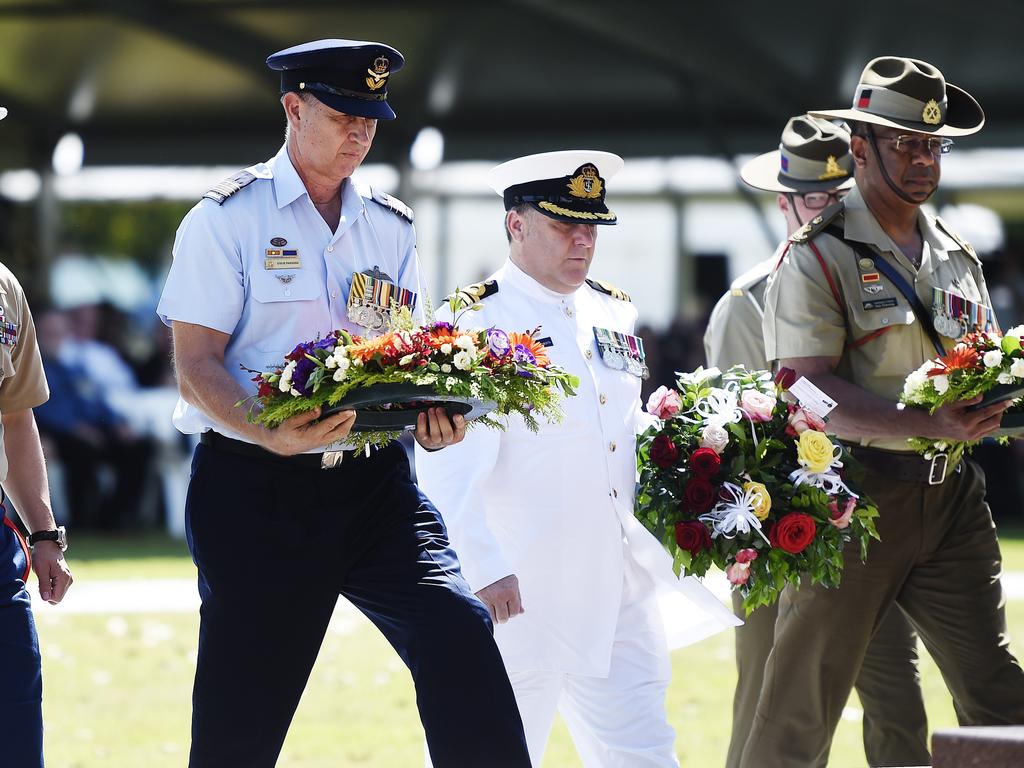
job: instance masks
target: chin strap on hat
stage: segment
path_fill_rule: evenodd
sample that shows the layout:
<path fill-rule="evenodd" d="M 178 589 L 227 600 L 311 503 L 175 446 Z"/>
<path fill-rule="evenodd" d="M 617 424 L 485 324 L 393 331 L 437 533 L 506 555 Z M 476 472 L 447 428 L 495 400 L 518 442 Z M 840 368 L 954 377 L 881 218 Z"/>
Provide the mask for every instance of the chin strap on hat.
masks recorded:
<path fill-rule="evenodd" d="M 928 200 L 935 191 L 934 187 L 927 198 L 923 201 L 919 201 L 913 198 L 898 186 L 894 182 L 888 172 L 879 150 L 875 133 L 871 125 L 867 123 L 867 131 L 869 142 L 877 159 L 882 176 L 885 182 L 895 194 L 907 203 L 917 206 Z"/>

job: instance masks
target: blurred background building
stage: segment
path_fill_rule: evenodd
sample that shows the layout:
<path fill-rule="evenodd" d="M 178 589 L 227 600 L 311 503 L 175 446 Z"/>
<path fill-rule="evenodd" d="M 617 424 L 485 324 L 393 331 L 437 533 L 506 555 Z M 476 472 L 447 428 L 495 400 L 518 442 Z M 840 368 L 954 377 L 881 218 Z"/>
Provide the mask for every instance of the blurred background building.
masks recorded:
<path fill-rule="evenodd" d="M 53 408 L 46 430 L 61 514 L 77 523 L 114 527 L 165 524 L 178 531 L 188 447 L 170 428 L 169 411 L 174 399 L 167 333 L 154 314 L 177 223 L 206 189 L 238 169 L 272 156 L 284 138 L 276 75 L 263 66 L 267 54 L 299 42 L 326 37 L 382 40 L 402 50 L 408 62 L 389 87 L 398 120 L 380 123 L 373 149 L 359 175 L 412 205 L 429 288 L 436 303 L 453 287 L 480 279 L 499 266 L 506 252 L 500 200 L 484 185 L 484 172 L 495 163 L 528 152 L 584 147 L 615 151 L 628 160 L 608 197 L 621 225 L 602 230 L 592 274 L 627 289 L 640 312 L 653 374 L 647 390 L 702 362 L 701 338 L 707 313 L 731 279 L 768 255 L 783 234 L 773 197 L 756 195 L 739 182 L 736 169 L 750 156 L 773 149 L 788 117 L 808 109 L 846 105 L 863 65 L 876 55 L 897 54 L 926 59 L 979 99 L 989 120 L 982 133 L 963 139 L 943 162 L 943 183 L 932 203 L 982 254 L 1002 327 L 1024 323 L 1024 100 L 1022 92 L 1024 4 L 1003 0 L 937 4 L 907 0 L 816 6 L 810 14 L 751 0 L 723 4 L 654 0 L 642 4 L 581 0 L 394 0 L 386 5 L 319 0 L 0 0 L 0 101 L 11 113 L 0 128 L 0 258 L 21 277 L 48 330 L 54 376 L 67 374 L 75 409 Z M 95 484 L 67 471 L 72 451 L 70 412 L 92 419 Z M 999 503 L 1001 513 L 1020 515 L 1019 495 Z M 126 477 L 141 479 L 140 488 L 125 488 Z M 115 510 L 133 497 L 132 512 Z"/>

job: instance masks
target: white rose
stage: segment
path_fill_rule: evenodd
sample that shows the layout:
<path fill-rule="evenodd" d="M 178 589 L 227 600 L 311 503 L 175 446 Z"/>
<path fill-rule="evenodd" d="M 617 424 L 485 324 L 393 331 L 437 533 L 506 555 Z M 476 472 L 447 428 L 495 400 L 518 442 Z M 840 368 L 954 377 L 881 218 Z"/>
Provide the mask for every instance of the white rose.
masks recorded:
<path fill-rule="evenodd" d="M 297 365 L 295 361 L 289 361 L 282 372 L 278 385 L 281 392 L 289 392 L 291 389 L 291 385 L 292 377 Z"/>
<path fill-rule="evenodd" d="M 332 376 L 332 379 L 336 382 L 341 382 L 346 378 L 347 374 L 347 370 L 339 367 L 335 371 Z"/>
<path fill-rule="evenodd" d="M 449 343 L 443 343 L 440 348 L 441 353 L 446 355 L 452 353 L 452 345 Z"/>
<path fill-rule="evenodd" d="M 451 365 L 450 365 L 446 363 L 441 365 L 441 371 L 444 373 L 450 373 L 452 369 Z"/>
<path fill-rule="evenodd" d="M 1024 338 L 1024 325 L 1019 325 L 1005 332 L 1004 336 L 1013 336 L 1019 339 Z"/>
<path fill-rule="evenodd" d="M 347 371 L 352 364 L 351 360 L 347 358 L 343 358 L 337 361 L 337 366 L 339 370 L 343 371 Z"/>
<path fill-rule="evenodd" d="M 1009 372 L 999 372 L 997 379 L 998 384 L 1012 384 L 1014 380 L 1014 376 Z"/>
<path fill-rule="evenodd" d="M 409 354 L 402 357 L 399 361 L 399 365 L 407 365 L 411 363 L 415 358 L 415 354 Z"/>
<path fill-rule="evenodd" d="M 1024 359 L 1019 358 L 1014 360 L 1010 367 L 1009 371 L 1011 375 L 1019 379 L 1024 379 Z"/>
<path fill-rule="evenodd" d="M 473 352 L 476 348 L 472 337 L 468 336 L 460 336 L 456 341 L 456 345 L 467 352 Z"/>
<path fill-rule="evenodd" d="M 944 375 L 937 375 L 931 379 L 933 386 L 938 394 L 944 394 L 949 388 L 949 383 L 948 376 Z"/>
<path fill-rule="evenodd" d="M 700 447 L 713 449 L 716 453 L 721 454 L 729 442 L 729 435 L 728 431 L 721 427 L 716 425 L 707 425 L 701 433 Z"/>
<path fill-rule="evenodd" d="M 457 369 L 466 371 L 473 367 L 473 356 L 468 352 L 463 350 L 454 355 L 453 362 Z"/>
<path fill-rule="evenodd" d="M 983 362 L 986 367 L 998 367 L 1002 362 L 1003 355 L 1001 351 L 997 350 L 992 350 L 985 353 L 983 357 Z"/>

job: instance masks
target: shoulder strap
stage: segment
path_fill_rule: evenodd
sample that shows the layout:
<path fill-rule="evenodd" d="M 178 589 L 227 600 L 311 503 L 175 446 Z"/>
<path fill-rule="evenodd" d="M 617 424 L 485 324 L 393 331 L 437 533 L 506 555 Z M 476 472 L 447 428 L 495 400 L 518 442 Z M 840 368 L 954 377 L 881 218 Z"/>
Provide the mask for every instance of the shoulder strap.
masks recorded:
<path fill-rule="evenodd" d="M 631 299 L 629 295 L 607 282 L 587 278 L 586 281 L 589 286 L 595 290 L 622 301 L 631 302 Z"/>
<path fill-rule="evenodd" d="M 463 307 L 471 307 L 490 296 L 495 294 L 500 290 L 496 280 L 489 280 L 484 282 L 473 284 L 457 290 L 452 294 L 445 298 L 445 302 L 458 297 Z"/>
<path fill-rule="evenodd" d="M 211 199 L 219 205 L 223 205 L 226 200 L 252 182 L 258 177 L 248 170 L 243 170 L 231 177 L 220 182 L 202 196 L 207 199 Z"/>
<path fill-rule="evenodd" d="M 842 230 L 836 227 L 829 227 L 824 231 L 840 240 L 853 249 L 858 257 L 869 259 L 877 270 L 883 274 L 899 291 L 910 304 L 922 328 L 940 357 L 947 353 L 932 323 L 932 317 L 915 291 L 899 273 L 879 254 L 864 244 L 846 239 Z"/>
<path fill-rule="evenodd" d="M 792 234 L 788 239 L 794 243 L 803 243 L 811 240 L 819 233 L 827 229 L 844 209 L 842 202 L 839 202 L 832 205 L 813 218 Z"/>
<path fill-rule="evenodd" d="M 391 211 L 401 217 L 412 223 L 414 219 L 414 215 L 412 210 L 409 206 L 399 199 L 389 194 L 371 187 L 370 190 L 370 198 L 375 202 Z"/>

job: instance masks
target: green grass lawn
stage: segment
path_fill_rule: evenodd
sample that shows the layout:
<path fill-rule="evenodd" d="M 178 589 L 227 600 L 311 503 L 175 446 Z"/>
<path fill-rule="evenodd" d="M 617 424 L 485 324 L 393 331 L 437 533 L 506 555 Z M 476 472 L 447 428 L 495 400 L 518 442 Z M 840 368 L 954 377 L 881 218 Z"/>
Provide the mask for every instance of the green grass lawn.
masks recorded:
<path fill-rule="evenodd" d="M 178 768 L 187 762 L 189 711 L 198 617 L 187 614 L 74 615 L 49 610 L 38 617 L 44 660 L 47 765 L 51 768 Z M 278 764 L 284 768 L 331 768 L 363 766 L 405 768 L 422 764 L 422 737 L 408 674 L 386 642 L 368 624 L 331 627 Z M 732 690 L 735 680 L 732 635 L 727 632 L 673 653 L 674 674 L 668 701 L 670 720 L 678 731 L 677 747 L 683 768 L 715 768 L 722 765 L 729 734 Z M 78 580 L 194 577 L 194 571 L 182 544 L 158 536 L 93 539 L 76 537 L 70 560 Z M 956 723 L 948 695 L 934 665 L 927 658 L 922 669 L 931 728 L 953 727 Z M 836 736 L 831 766 L 838 768 L 865 766 L 858 719 L 843 720 Z M 564 727 L 559 722 L 552 736 L 543 768 L 569 768 L 580 765 Z M 1024 570 L 1024 531 L 1003 533 L 1007 570 Z M 1024 651 L 1024 602 L 1009 603 L 1009 620 L 1018 656 Z"/>

